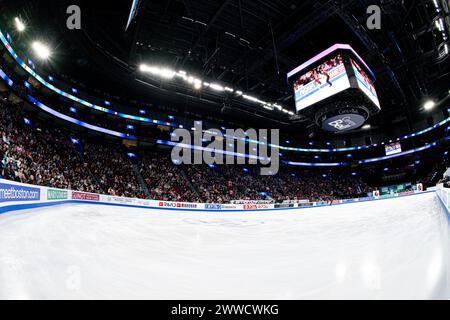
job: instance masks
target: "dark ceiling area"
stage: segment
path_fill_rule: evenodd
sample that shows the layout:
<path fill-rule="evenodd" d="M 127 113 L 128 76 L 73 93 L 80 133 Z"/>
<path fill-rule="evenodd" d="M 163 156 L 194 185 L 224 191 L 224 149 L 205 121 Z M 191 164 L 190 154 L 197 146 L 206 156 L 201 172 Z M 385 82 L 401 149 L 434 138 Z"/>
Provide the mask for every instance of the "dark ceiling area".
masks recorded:
<path fill-rule="evenodd" d="M 432 0 L 347 0 L 307 0 L 301 1 L 283 0 L 140 0 L 136 16 L 129 28 L 125 29 L 132 1 L 4 1 L 5 12 L 17 12 L 27 19 L 37 34 L 45 35 L 57 49 L 54 60 L 46 66 L 52 72 L 63 73 L 88 85 L 117 96 L 179 105 L 181 112 L 187 108 L 202 113 L 222 115 L 239 123 L 246 119 L 253 125 L 255 121 L 265 125 L 304 130 L 311 127 L 311 122 L 300 115 L 290 116 L 279 112 L 265 110 L 254 104 L 205 92 L 196 92 L 180 84 L 159 82 L 139 74 L 138 65 L 143 63 L 166 66 L 176 70 L 184 70 L 201 78 L 228 84 L 263 99 L 281 104 L 288 109 L 294 111 L 293 91 L 286 81 L 286 73 L 316 54 L 336 43 L 348 43 L 358 52 L 373 70 L 377 79 L 376 84 L 383 111 L 370 120 L 372 124 L 381 128 L 394 122 L 407 126 L 424 116 L 422 103 L 429 98 L 445 103 L 450 87 L 450 63 L 444 48 L 445 39 L 436 27 L 436 20 L 445 13 L 437 13 Z M 66 9 L 69 4 L 78 4 L 82 11 L 82 31 L 70 31 L 64 26 L 67 18 Z M 380 30 L 368 30 L 366 23 L 368 17 L 367 6 L 378 4 L 382 10 L 382 26 Z M 436 0 L 444 7 L 446 1 Z M 448 35 L 448 23 L 445 27 Z"/>

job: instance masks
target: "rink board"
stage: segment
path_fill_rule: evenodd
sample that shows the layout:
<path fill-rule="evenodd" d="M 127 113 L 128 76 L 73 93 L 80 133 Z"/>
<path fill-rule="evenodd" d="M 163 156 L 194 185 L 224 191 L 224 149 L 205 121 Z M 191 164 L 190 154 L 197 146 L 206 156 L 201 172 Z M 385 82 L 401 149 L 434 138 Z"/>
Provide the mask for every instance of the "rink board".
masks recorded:
<path fill-rule="evenodd" d="M 340 205 L 309 207 L 315 210 L 298 210 L 302 208 L 277 208 L 245 211 L 233 210 L 226 211 L 201 209 L 202 204 L 185 204 L 184 210 L 174 208 L 183 204 L 120 198 L 24 185 L 0 181 L 0 208 L 5 211 L 50 206 L 44 209 L 28 210 L 0 216 L 0 299 L 166 299 L 171 300 L 194 299 L 259 299 L 263 300 L 294 299 L 450 299 L 449 234 L 448 217 L 441 208 L 449 206 L 449 191 L 438 186 L 435 191 L 412 195 L 408 198 L 394 197 L 386 201 L 357 201 L 348 206 Z M 135 201 L 149 206 L 134 205 Z"/>
<path fill-rule="evenodd" d="M 0 179 L 0 214 L 7 212 L 72 203 L 77 204 L 94 204 L 149 209 L 184 211 L 211 212 L 219 212 L 223 211 L 230 212 L 248 212 L 279 211 L 304 209 L 327 206 L 333 206 L 345 204 L 372 201 L 378 201 L 388 199 L 415 195 L 416 193 L 395 194 L 394 196 L 382 198 L 376 198 L 372 197 L 340 200 L 335 201 L 331 204 L 324 202 L 320 202 L 281 204 L 256 203 L 234 204 L 192 203 L 181 202 L 163 201 L 121 197 L 91 193 L 37 186 Z M 448 192 L 442 186 L 438 186 L 436 193 L 443 202 L 447 210 L 449 209 Z"/>
<path fill-rule="evenodd" d="M 442 187 L 444 186 L 442 185 L 438 185 L 436 189 L 436 193 L 443 207 L 444 207 L 447 214 L 447 216 L 450 220 L 450 189 Z"/>
<path fill-rule="evenodd" d="M 449 276 L 449 234 L 448 221 L 434 193 L 424 193 L 406 198 L 392 198 L 387 201 L 355 203 L 347 206 L 316 207 L 312 210 L 253 212 L 209 212 L 150 210 L 91 204 L 65 205 L 19 212 L 0 216 L 0 299 L 187 299 L 376 299 L 449 299 Z M 74 275 L 78 280 L 68 282 Z"/>

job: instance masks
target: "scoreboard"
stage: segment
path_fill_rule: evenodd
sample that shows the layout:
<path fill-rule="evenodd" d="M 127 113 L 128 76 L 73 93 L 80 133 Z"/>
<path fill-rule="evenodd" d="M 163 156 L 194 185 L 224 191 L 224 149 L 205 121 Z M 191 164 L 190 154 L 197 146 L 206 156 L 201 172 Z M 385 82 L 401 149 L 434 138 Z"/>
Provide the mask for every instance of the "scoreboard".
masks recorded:
<path fill-rule="evenodd" d="M 336 44 L 312 58 L 288 73 L 288 80 L 294 90 L 295 104 L 297 112 L 313 118 L 324 129 L 330 131 L 341 132 L 359 128 L 371 115 L 380 111 L 381 107 L 375 87 L 375 77 L 373 73 L 361 57 L 347 44 Z"/>

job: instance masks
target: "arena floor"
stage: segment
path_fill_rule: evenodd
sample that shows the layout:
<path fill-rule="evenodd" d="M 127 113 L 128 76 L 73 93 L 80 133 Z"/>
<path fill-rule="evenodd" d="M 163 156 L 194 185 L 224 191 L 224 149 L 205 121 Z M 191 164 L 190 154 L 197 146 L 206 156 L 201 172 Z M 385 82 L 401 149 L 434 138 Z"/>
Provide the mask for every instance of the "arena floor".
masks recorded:
<path fill-rule="evenodd" d="M 263 213 L 185 213 L 92 205 L 67 205 L 23 211 L 0 215 L 0 299 L 116 299 L 284 299 L 449 299 L 449 227 L 447 218 L 434 192 L 408 197 L 379 201 L 300 210 Z"/>

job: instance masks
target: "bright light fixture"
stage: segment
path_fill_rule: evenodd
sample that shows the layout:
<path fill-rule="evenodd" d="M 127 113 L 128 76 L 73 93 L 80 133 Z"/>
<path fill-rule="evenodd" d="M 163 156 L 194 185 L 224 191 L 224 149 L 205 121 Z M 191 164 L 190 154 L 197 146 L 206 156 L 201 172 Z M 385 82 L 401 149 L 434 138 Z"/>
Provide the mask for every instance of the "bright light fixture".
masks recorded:
<path fill-rule="evenodd" d="M 170 69 L 166 68 L 161 68 L 152 66 L 148 66 L 144 64 L 142 64 L 139 66 L 139 70 L 142 72 L 147 72 L 152 74 L 157 75 L 163 78 L 167 79 L 171 79 L 175 76 L 176 72 Z"/>
<path fill-rule="evenodd" d="M 363 131 L 364 130 L 368 130 L 371 129 L 371 125 L 370 124 L 366 124 L 362 126 Z"/>
<path fill-rule="evenodd" d="M 223 86 L 216 84 L 210 84 L 210 88 L 217 91 L 223 91 L 225 90 Z"/>
<path fill-rule="evenodd" d="M 216 83 L 203 82 L 203 80 L 189 74 L 183 70 L 175 71 L 171 69 L 155 66 L 151 66 L 144 64 L 139 64 L 139 71 L 152 74 L 166 79 L 171 79 L 175 77 L 175 76 L 182 79 L 191 85 L 195 90 L 199 90 L 205 87 L 215 91 L 224 92 L 234 93 L 235 95 L 247 100 L 260 104 L 262 108 L 273 110 L 276 109 L 280 111 L 288 114 L 292 116 L 295 114 L 291 111 L 284 109 L 278 104 L 273 104 L 257 98 L 253 96 L 245 94 L 243 91 L 234 88 L 230 86 L 227 86 Z"/>
<path fill-rule="evenodd" d="M 432 110 L 435 106 L 436 105 L 434 101 L 430 100 L 426 102 L 425 101 L 424 108 L 424 109 L 428 111 L 428 110 Z"/>
<path fill-rule="evenodd" d="M 139 70 L 142 72 L 147 72 L 148 70 L 148 66 L 144 64 L 142 64 L 139 66 Z"/>
<path fill-rule="evenodd" d="M 49 58 L 51 54 L 50 50 L 47 46 L 42 43 L 38 41 L 34 41 L 36 42 L 33 42 L 32 47 L 39 58 L 45 60 Z"/>
<path fill-rule="evenodd" d="M 17 17 L 16 16 L 14 20 L 15 22 L 16 28 L 19 32 L 23 32 L 26 28 L 24 23 Z"/>
<path fill-rule="evenodd" d="M 172 79 L 174 77 L 176 73 L 172 70 L 165 68 L 161 69 L 160 69 L 159 73 L 161 76 L 162 77 L 166 79 Z"/>

